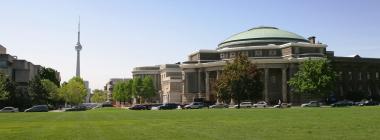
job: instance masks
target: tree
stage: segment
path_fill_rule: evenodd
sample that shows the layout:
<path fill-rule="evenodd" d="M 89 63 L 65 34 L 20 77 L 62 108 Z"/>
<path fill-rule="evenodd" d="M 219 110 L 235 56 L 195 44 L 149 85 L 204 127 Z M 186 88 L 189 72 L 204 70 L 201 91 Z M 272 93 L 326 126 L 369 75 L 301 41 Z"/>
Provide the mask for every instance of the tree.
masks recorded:
<path fill-rule="evenodd" d="M 31 98 L 32 103 L 35 104 L 48 104 L 48 100 L 49 96 L 48 92 L 47 92 L 42 84 L 41 80 L 39 76 L 35 76 L 35 78 L 31 81 L 29 83 L 28 88 L 29 94 Z"/>
<path fill-rule="evenodd" d="M 223 76 L 223 77 L 221 76 L 215 83 L 214 88 L 215 88 L 217 93 L 217 97 L 218 101 L 221 100 L 223 102 L 227 102 L 231 100 L 230 89 L 228 85 L 229 79 L 228 81 L 227 77 Z"/>
<path fill-rule="evenodd" d="M 128 101 L 130 101 L 132 103 L 131 99 L 133 98 L 133 88 L 132 90 L 134 81 L 133 79 L 130 80 L 128 80 L 126 86 L 127 86 L 126 89 L 127 87 L 126 93 Z"/>
<path fill-rule="evenodd" d="M 148 77 L 150 76 L 146 77 L 145 77 L 142 82 L 143 88 L 141 96 L 145 101 L 148 99 L 149 99 L 155 96 L 155 89 L 152 77 Z"/>
<path fill-rule="evenodd" d="M 87 94 L 87 90 L 82 79 L 78 77 L 73 77 L 73 78 L 69 80 L 70 81 L 61 85 L 63 86 L 59 89 L 59 93 L 65 102 L 74 105 L 76 105 L 83 102 Z"/>
<path fill-rule="evenodd" d="M 43 67 L 43 68 L 39 70 L 39 75 L 40 79 L 47 79 L 54 83 L 58 88 L 60 85 L 59 72 L 58 72 L 55 70 L 51 68 L 47 68 Z"/>
<path fill-rule="evenodd" d="M 293 87 L 293 90 L 297 93 L 303 94 L 310 97 L 319 97 L 326 96 L 334 87 L 334 83 L 336 78 L 336 74 L 333 69 L 332 69 L 328 60 L 324 58 L 322 59 L 315 60 L 309 59 L 305 61 L 300 65 L 299 70 L 288 82 L 291 87 Z"/>
<path fill-rule="evenodd" d="M 119 81 L 121 82 L 116 82 L 116 84 L 114 86 L 112 95 L 114 100 L 121 102 L 123 102 L 124 105 L 125 103 L 130 97 L 128 94 L 128 83 L 124 81 Z"/>
<path fill-rule="evenodd" d="M 220 78 L 217 81 L 215 87 L 218 94 L 218 98 L 225 101 L 227 99 L 236 99 L 239 109 L 240 107 L 240 102 L 245 99 L 253 100 L 260 97 L 262 90 L 262 83 L 260 80 L 260 73 L 257 69 L 256 66 L 249 61 L 247 56 L 239 54 L 235 59 L 233 59 L 232 63 L 227 61 L 227 65 L 224 68 Z"/>
<path fill-rule="evenodd" d="M 107 93 L 103 90 L 95 89 L 94 91 L 93 89 L 93 94 L 91 98 L 91 101 L 97 103 L 102 103 L 106 101 L 107 101 Z"/>
<path fill-rule="evenodd" d="M 54 83 L 51 81 L 47 79 L 42 79 L 41 82 L 44 90 L 47 92 L 48 96 L 48 100 L 49 104 L 56 105 L 58 105 L 62 100 L 62 99 L 58 92 L 58 86 Z"/>
<path fill-rule="evenodd" d="M 12 104 L 12 97 L 14 96 L 15 92 L 15 86 L 14 82 L 13 82 L 4 74 L 0 72 L 0 106 L 3 106 Z"/>
<path fill-rule="evenodd" d="M 132 90 L 132 97 L 139 101 L 140 101 L 141 97 L 141 96 L 143 93 L 143 83 L 141 78 L 138 77 L 133 79 Z"/>

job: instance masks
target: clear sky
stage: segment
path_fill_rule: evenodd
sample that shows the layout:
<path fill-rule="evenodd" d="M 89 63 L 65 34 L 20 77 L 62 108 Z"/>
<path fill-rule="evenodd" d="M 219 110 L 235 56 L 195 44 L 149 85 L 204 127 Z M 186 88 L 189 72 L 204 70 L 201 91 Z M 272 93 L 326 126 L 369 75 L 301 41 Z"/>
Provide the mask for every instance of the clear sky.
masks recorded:
<path fill-rule="evenodd" d="M 223 40 L 234 34 L 256 26 L 273 26 L 296 33 L 306 38 L 310 36 L 316 36 L 317 40 L 328 45 L 328 50 L 334 50 L 336 55 L 345 56 L 356 54 L 367 57 L 380 57 L 380 1 L 376 0 L 371 1 L 365 0 L 308 0 L 216 0 L 67 0 L 0 0 L 0 43 L 7 48 L 9 54 L 17 56 L 21 59 L 25 59 L 31 62 L 56 69 L 61 73 L 62 80 L 66 81 L 75 75 L 76 53 L 74 48 L 76 41 L 78 16 L 81 15 L 81 42 L 83 46 L 81 53 L 81 75 L 85 80 L 89 80 L 91 89 L 102 88 L 110 78 L 131 77 L 131 71 L 133 67 L 177 62 L 186 60 L 188 54 L 198 49 L 214 49 Z"/>

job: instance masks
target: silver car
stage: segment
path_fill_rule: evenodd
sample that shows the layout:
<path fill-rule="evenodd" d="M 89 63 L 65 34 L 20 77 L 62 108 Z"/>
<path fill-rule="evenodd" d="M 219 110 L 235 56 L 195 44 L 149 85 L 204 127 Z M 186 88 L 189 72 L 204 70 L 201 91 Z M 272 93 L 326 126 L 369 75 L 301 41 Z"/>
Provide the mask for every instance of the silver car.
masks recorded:
<path fill-rule="evenodd" d="M 228 108 L 228 105 L 226 104 L 218 103 L 214 105 L 212 105 L 208 108 Z"/>
<path fill-rule="evenodd" d="M 202 102 L 194 102 L 190 104 L 185 106 L 185 109 L 199 109 L 205 106 L 204 105 Z"/>
<path fill-rule="evenodd" d="M 4 107 L 4 108 L 0 110 L 0 112 L 19 112 L 18 108 L 10 107 Z"/>
<path fill-rule="evenodd" d="M 320 105 L 320 102 L 316 101 L 310 101 L 309 103 L 305 103 L 300 106 L 303 107 L 320 107 L 321 103 Z"/>
<path fill-rule="evenodd" d="M 240 108 L 251 108 L 252 106 L 252 102 L 244 102 L 240 103 Z M 235 105 L 234 107 L 233 105 L 233 108 L 237 108 L 238 106 L 239 105 Z"/>
<path fill-rule="evenodd" d="M 256 108 L 260 107 L 265 108 L 269 105 L 264 101 L 260 101 L 255 104 L 253 104 L 253 107 Z"/>

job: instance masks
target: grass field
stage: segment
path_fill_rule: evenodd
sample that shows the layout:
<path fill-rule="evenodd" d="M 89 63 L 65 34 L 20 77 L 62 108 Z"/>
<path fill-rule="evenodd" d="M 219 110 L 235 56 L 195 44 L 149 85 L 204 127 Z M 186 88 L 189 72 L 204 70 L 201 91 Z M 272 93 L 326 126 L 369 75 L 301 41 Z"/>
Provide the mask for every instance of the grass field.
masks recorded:
<path fill-rule="evenodd" d="M 49 139 L 61 140 L 66 139 L 83 139 L 92 140 L 101 139 L 162 140 L 174 140 L 178 139 L 193 140 L 203 139 L 204 140 L 224 139 L 228 140 L 253 139 L 303 139 L 380 139 L 380 107 L 352 107 L 348 108 L 302 108 L 280 109 L 231 109 L 213 110 L 209 109 L 195 110 L 142 111 L 132 111 L 120 109 L 106 109 L 94 110 L 83 112 L 58 112 L 36 113 L 0 113 L 0 140 L 34 139 L 36 140 Z"/>

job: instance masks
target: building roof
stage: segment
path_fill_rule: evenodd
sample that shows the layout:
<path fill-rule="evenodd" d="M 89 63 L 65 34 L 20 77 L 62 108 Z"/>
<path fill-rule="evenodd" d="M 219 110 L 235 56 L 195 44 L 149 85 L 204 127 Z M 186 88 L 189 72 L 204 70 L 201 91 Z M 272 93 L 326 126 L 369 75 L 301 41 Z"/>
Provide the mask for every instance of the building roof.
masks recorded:
<path fill-rule="evenodd" d="M 261 26 L 259 26 L 240 33 L 234 35 L 228 38 L 218 45 L 218 49 L 222 48 L 236 46 L 241 46 L 244 44 L 248 44 L 252 45 L 259 44 L 257 45 L 272 44 L 277 44 L 293 42 L 309 42 L 305 38 L 301 36 L 294 33 L 279 29 L 275 27 Z"/>

